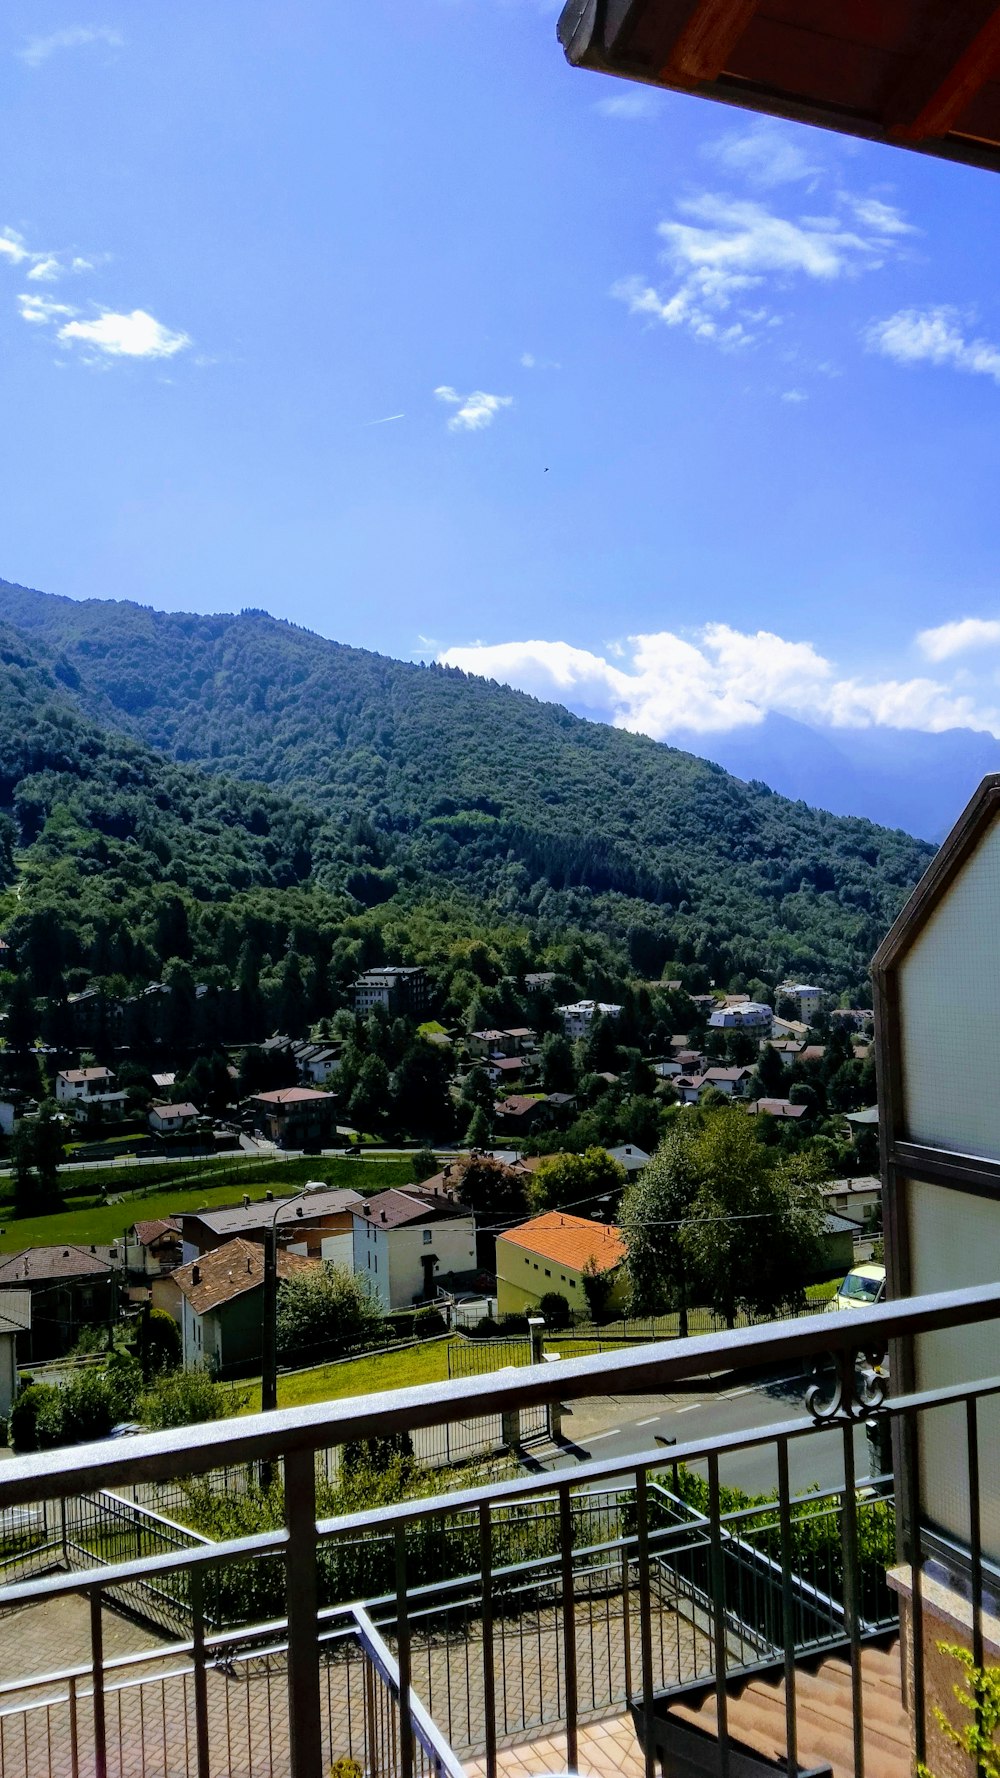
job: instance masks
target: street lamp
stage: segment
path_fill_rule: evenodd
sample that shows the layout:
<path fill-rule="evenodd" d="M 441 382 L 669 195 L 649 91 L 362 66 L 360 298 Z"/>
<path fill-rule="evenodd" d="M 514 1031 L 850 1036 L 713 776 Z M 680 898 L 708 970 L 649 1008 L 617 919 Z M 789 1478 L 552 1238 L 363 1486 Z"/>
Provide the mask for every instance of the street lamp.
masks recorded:
<path fill-rule="evenodd" d="M 276 1324 L 277 1302 L 277 1233 L 279 1216 L 294 1205 L 297 1217 L 303 1216 L 301 1203 L 297 1200 L 283 1200 L 276 1205 L 270 1223 L 265 1229 L 262 1308 L 262 1371 L 261 1404 L 262 1411 L 274 1410 L 277 1406 L 277 1331 Z M 323 1182 L 311 1182 L 299 1189 L 299 1198 L 327 1190 Z"/>

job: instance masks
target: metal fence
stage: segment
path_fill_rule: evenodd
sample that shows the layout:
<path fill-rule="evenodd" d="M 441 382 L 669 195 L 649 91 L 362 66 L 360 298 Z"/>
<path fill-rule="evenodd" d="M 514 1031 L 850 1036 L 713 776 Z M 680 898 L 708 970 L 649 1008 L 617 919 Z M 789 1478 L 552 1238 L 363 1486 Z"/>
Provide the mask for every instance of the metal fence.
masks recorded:
<path fill-rule="evenodd" d="M 0 1762 L 5 1778 L 70 1771 L 74 1744 L 81 1771 L 160 1778 L 218 1773 L 319 1778 L 340 1754 L 362 1747 L 387 1778 L 457 1771 L 455 1748 L 484 1751 L 486 1778 L 494 1778 L 502 1742 L 560 1728 L 568 1767 L 578 1767 L 581 1730 L 592 1718 L 634 1707 L 649 1778 L 657 1765 L 657 1725 L 672 1697 L 708 1688 L 715 1694 L 721 1760 L 726 1761 L 729 1686 L 763 1670 L 785 1674 L 789 1773 L 796 1771 L 796 1662 L 819 1649 L 843 1647 L 849 1660 L 857 1777 L 864 1773 L 863 1642 L 893 1625 L 882 1571 L 895 1554 L 892 1509 L 856 1468 L 857 1417 L 888 1416 L 917 1453 L 919 1424 L 943 1409 L 963 1416 L 967 1439 L 955 1449 L 974 1528 L 980 1524 L 979 1406 L 1000 1392 L 998 1377 L 883 1400 L 869 1375 L 855 1376 L 856 1319 L 837 1315 L 546 1366 L 530 1366 L 368 1400 L 340 1402 L 13 1461 L 0 1467 L 0 1510 L 20 1510 L 108 1485 L 155 1482 L 235 1464 L 281 1466 L 284 1523 L 275 1529 L 9 1583 L 0 1592 L 0 1605 L 43 1609 L 78 1593 L 89 1601 L 90 1657 L 85 1669 L 5 1684 L 0 1697 Z M 710 1372 L 813 1360 L 827 1347 L 838 1356 L 838 1389 L 811 1396 L 815 1420 L 791 1419 L 677 1446 L 390 1504 L 328 1520 L 317 1518 L 316 1453 L 349 1442 L 611 1392 L 645 1395 Z M 186 1576 L 192 1633 L 185 1641 L 115 1662 L 104 1661 L 102 1598 L 134 1583 L 163 1588 Z M 880 1306 L 865 1317 L 866 1344 L 1000 1318 L 1000 1286 Z M 820 1431 L 837 1440 L 843 1479 L 833 1496 L 795 1498 L 789 1483 L 789 1450 Z M 726 1513 L 719 1461 L 766 1448 L 775 1454 L 777 1500 Z M 909 1543 L 917 1621 L 910 1654 L 909 1695 L 919 1725 L 924 1707 L 920 1573 L 926 1533 L 910 1499 Z M 973 1645 L 981 1650 L 986 1566 L 977 1530 L 968 1555 Z M 685 1498 L 683 1467 L 700 1463 L 708 1473 L 698 1502 Z M 214 1632 L 226 1601 L 245 1621 Z M 358 1639 L 366 1621 L 381 1643 Z"/>

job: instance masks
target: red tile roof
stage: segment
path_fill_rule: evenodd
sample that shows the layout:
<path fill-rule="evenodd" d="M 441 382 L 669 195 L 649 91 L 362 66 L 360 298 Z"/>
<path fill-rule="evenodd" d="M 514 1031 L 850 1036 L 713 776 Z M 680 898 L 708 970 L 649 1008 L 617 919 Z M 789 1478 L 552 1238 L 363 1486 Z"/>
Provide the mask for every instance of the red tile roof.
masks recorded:
<path fill-rule="evenodd" d="M 255 1102 L 264 1104 L 277 1106 L 321 1100 L 330 1101 L 330 1095 L 316 1089 L 297 1087 L 288 1087 L 281 1089 L 267 1091 L 255 1095 Z"/>
<path fill-rule="evenodd" d="M 626 1254 L 625 1242 L 617 1228 L 601 1224 L 563 1212 L 553 1211 L 544 1214 L 507 1232 L 498 1238 L 498 1243 L 505 1241 L 530 1252 L 580 1271 L 592 1260 L 602 1272 L 621 1266 Z"/>
<path fill-rule="evenodd" d="M 196 1313 L 202 1314 L 263 1285 L 264 1246 L 237 1237 L 173 1272 L 173 1279 Z M 279 1280 L 316 1269 L 323 1262 L 280 1249 L 277 1256 L 277 1273 Z"/>

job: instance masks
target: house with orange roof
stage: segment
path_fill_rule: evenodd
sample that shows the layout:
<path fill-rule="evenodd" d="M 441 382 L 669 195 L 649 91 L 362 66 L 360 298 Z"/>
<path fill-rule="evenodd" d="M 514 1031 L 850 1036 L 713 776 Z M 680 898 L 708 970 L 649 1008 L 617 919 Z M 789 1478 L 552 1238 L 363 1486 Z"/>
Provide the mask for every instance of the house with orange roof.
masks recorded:
<path fill-rule="evenodd" d="M 593 1272 L 614 1276 L 608 1305 L 616 1306 L 624 1300 L 626 1285 L 624 1273 L 625 1244 L 618 1229 L 561 1211 L 549 1211 L 499 1235 L 496 1241 L 498 1315 L 537 1311 L 542 1298 L 552 1292 L 563 1296 L 576 1314 L 586 1315 L 588 1311 L 584 1277 Z"/>

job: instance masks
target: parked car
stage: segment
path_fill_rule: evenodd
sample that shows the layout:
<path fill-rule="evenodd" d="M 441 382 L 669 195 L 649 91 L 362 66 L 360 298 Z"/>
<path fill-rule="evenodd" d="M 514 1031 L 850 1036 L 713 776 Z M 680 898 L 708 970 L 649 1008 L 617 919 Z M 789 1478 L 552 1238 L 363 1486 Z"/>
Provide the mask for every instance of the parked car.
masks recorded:
<path fill-rule="evenodd" d="M 827 1313 L 848 1309 L 856 1310 L 874 1306 L 884 1300 L 886 1292 L 886 1265 L 875 1262 L 866 1262 L 853 1267 L 846 1276 L 835 1295 L 827 1305 Z"/>

